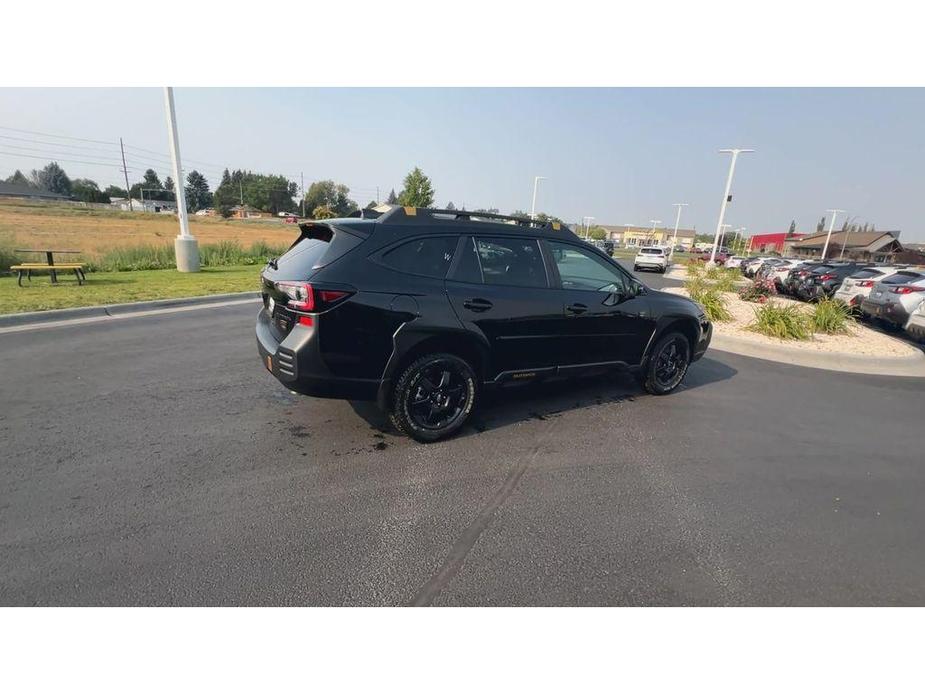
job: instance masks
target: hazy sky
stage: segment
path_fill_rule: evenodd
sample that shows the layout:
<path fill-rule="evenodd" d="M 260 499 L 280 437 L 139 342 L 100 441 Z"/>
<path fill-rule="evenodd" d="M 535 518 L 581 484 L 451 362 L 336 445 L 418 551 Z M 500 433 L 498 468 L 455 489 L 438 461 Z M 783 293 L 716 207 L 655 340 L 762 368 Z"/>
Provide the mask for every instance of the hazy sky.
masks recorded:
<path fill-rule="evenodd" d="M 801 231 L 812 230 L 827 207 L 842 208 L 881 229 L 901 229 L 903 241 L 925 241 L 919 197 L 925 190 L 925 89 L 182 89 L 175 91 L 184 168 L 203 170 L 213 187 L 225 166 L 298 177 L 304 171 L 305 182 L 329 177 L 350 186 L 353 198 L 361 205 L 400 186 L 404 173 L 417 164 L 432 178 L 440 205 L 529 210 L 534 174 L 550 177 L 540 184 L 538 208 L 572 222 L 587 214 L 606 224 L 648 224 L 653 217 L 670 226 L 674 220 L 673 202 L 687 202 L 681 226 L 714 231 L 729 159 L 716 151 L 725 147 L 750 147 L 758 152 L 740 156 L 726 221 L 751 233 L 786 230 L 793 218 Z M 0 89 L 0 178 L 21 167 L 25 172 L 55 157 L 72 177 L 91 177 L 103 185 L 122 184 L 117 139 L 125 138 L 132 182 L 150 165 L 164 178 L 169 172 L 163 96 L 159 89 L 69 89 Z M 9 128 L 115 143 L 84 142 L 18 132 Z"/>

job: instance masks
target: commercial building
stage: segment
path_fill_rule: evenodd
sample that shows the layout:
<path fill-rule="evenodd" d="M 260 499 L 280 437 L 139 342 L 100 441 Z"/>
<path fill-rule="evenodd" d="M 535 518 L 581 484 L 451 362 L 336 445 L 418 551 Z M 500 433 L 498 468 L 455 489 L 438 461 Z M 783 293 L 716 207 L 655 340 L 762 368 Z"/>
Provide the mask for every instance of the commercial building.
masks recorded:
<path fill-rule="evenodd" d="M 831 234 L 826 253 L 826 259 L 842 259 L 866 262 L 893 262 L 897 255 L 903 253 L 903 248 L 898 239 L 900 231 L 848 232 L 839 231 Z M 793 244 L 792 253 L 797 256 L 810 258 L 821 257 L 827 234 L 823 232 L 804 237 Z"/>
<path fill-rule="evenodd" d="M 674 228 L 656 228 L 619 225 L 596 225 L 604 230 L 608 239 L 623 247 L 638 247 L 650 245 L 669 245 L 674 241 Z M 693 245 L 696 231 L 692 229 L 678 229 L 677 244 L 689 249 Z"/>

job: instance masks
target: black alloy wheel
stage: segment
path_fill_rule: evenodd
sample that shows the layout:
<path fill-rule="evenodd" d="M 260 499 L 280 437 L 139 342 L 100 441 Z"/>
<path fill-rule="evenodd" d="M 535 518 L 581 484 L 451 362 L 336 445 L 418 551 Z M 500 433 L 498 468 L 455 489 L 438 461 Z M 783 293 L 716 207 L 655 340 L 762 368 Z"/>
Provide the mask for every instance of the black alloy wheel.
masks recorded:
<path fill-rule="evenodd" d="M 422 442 L 431 442 L 447 437 L 459 429 L 465 422 L 474 406 L 476 397 L 476 378 L 472 367 L 461 358 L 451 354 L 430 354 L 418 359 L 405 370 L 396 385 L 391 416 L 392 422 L 402 433 Z"/>
<path fill-rule="evenodd" d="M 659 395 L 670 393 L 680 385 L 689 367 L 691 350 L 689 340 L 681 333 L 673 332 L 661 338 L 655 345 L 643 371 L 643 385 L 646 391 L 652 394 Z"/>

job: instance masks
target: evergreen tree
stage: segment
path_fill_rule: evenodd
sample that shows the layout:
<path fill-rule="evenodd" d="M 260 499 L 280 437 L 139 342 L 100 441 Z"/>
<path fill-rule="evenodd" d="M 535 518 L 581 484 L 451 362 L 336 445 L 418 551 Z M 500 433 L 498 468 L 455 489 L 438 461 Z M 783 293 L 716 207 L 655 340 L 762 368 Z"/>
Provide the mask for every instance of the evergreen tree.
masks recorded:
<path fill-rule="evenodd" d="M 445 209 L 454 211 L 457 209 L 452 201 L 449 201 L 446 205 Z"/>
<path fill-rule="evenodd" d="M 51 162 L 40 170 L 33 170 L 31 173 L 32 182 L 34 186 L 64 195 L 70 195 L 72 185 L 71 181 L 62 168 L 55 162 Z"/>
<path fill-rule="evenodd" d="M 824 231 L 826 218 L 823 216 L 820 221 L 817 225 L 816 229 L 817 233 Z"/>
<path fill-rule="evenodd" d="M 11 184 L 22 185 L 31 187 L 32 185 L 31 181 L 17 168 L 14 173 L 4 180 L 5 182 Z"/>
<path fill-rule="evenodd" d="M 174 182 L 171 176 L 168 175 L 164 183 L 164 190 L 171 192 L 175 192 Z"/>
<path fill-rule="evenodd" d="M 206 179 L 200 172 L 193 170 L 188 174 L 185 189 L 185 193 L 187 204 L 189 211 L 193 212 L 210 207 L 212 204 L 212 196 Z"/>
<path fill-rule="evenodd" d="M 796 225 L 795 220 L 792 220 L 788 231 L 788 235 L 792 235 L 796 233 Z"/>
<path fill-rule="evenodd" d="M 390 192 L 387 199 L 387 204 L 391 204 L 393 205 L 398 204 L 398 198 L 395 192 L 394 187 Z"/>
<path fill-rule="evenodd" d="M 404 178 L 404 187 L 402 191 L 399 195 L 399 203 L 404 206 L 424 208 L 432 206 L 434 198 L 434 190 L 430 180 L 417 166 Z"/>

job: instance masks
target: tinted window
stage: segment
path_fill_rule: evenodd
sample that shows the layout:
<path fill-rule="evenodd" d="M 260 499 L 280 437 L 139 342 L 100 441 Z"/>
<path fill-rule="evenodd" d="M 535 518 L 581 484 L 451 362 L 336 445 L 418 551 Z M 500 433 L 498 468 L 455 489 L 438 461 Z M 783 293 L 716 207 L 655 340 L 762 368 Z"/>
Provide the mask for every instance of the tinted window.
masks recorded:
<path fill-rule="evenodd" d="M 908 271 L 901 271 L 883 280 L 883 284 L 903 284 L 915 281 L 924 277 L 925 276 L 919 273 Z"/>
<path fill-rule="evenodd" d="M 644 248 L 639 252 L 644 255 L 656 255 L 660 256 L 664 255 L 663 249 Z"/>
<path fill-rule="evenodd" d="M 326 238 L 307 238 L 303 237 L 291 246 L 289 250 L 277 260 L 278 271 L 268 270 L 270 277 L 279 271 L 289 279 L 308 279 L 314 270 L 331 263 L 362 243 L 362 238 L 341 230 L 325 234 Z"/>
<path fill-rule="evenodd" d="M 462 247 L 461 256 L 453 277 L 456 281 L 471 283 L 482 283 L 482 273 L 475 245 L 474 239 L 470 238 L 466 238 Z"/>
<path fill-rule="evenodd" d="M 385 253 L 382 258 L 381 262 L 390 268 L 403 272 L 437 278 L 444 278 L 451 262 L 457 242 L 457 237 L 431 237 L 411 240 Z"/>
<path fill-rule="evenodd" d="M 536 240 L 497 238 L 476 238 L 476 245 L 484 283 L 514 286 L 533 287 L 547 287 L 547 282 L 544 263 Z"/>
<path fill-rule="evenodd" d="M 549 242 L 549 246 L 559 274 L 563 289 L 576 289 L 594 291 L 609 291 L 618 290 L 623 292 L 626 288 L 626 281 L 623 274 L 604 260 L 595 255 L 568 244 Z"/>
<path fill-rule="evenodd" d="M 872 268 L 862 270 L 850 276 L 855 279 L 865 279 L 869 278 L 878 277 L 884 273 L 880 271 Z"/>

